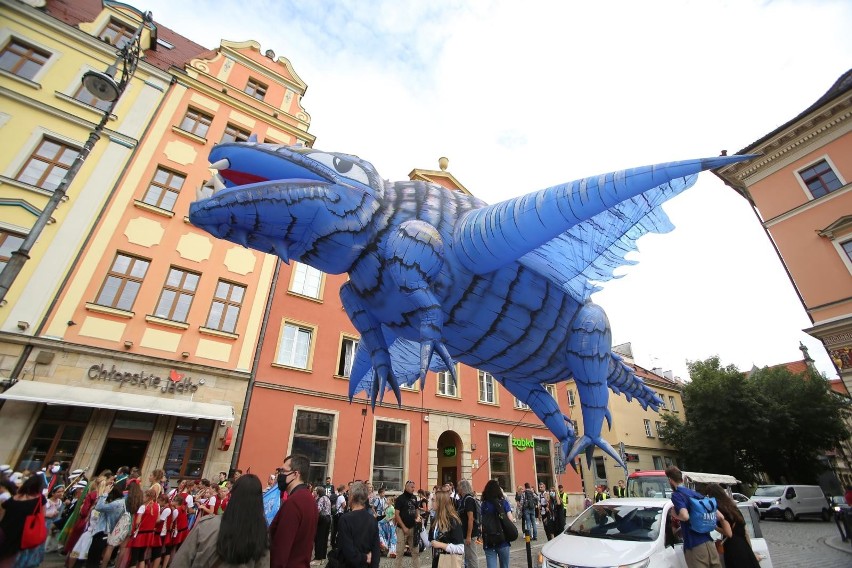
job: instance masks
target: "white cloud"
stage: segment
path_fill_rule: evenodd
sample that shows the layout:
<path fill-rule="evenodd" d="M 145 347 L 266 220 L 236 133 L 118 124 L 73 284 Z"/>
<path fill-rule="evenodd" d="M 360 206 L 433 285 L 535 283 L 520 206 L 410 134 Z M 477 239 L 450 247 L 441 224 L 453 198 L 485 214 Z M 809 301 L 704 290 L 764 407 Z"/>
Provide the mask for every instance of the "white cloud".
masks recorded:
<path fill-rule="evenodd" d="M 310 114 L 317 148 L 353 153 L 371 161 L 388 179 L 404 179 L 412 168 L 436 168 L 439 155 L 450 157 L 450 171 L 479 197 L 492 202 L 584 176 L 639 165 L 737 151 L 809 107 L 850 66 L 852 5 L 845 1 L 776 1 L 538 2 L 418 1 L 233 2 L 153 0 L 144 2 L 156 20 L 211 48 L 222 39 L 253 40 L 289 59 L 310 88 L 302 104 Z M 638 364 L 668 368 L 685 377 L 685 362 L 715 355 L 744 369 L 800 359 L 799 341 L 805 341 L 823 372 L 834 374 L 827 356 L 819 344 L 800 331 L 810 324 L 781 265 L 747 202 L 710 174 L 702 174 L 697 185 L 665 207 L 677 228 L 672 233 L 640 239 L 639 263 L 595 296 L 610 314 L 615 342 L 632 341 Z"/>

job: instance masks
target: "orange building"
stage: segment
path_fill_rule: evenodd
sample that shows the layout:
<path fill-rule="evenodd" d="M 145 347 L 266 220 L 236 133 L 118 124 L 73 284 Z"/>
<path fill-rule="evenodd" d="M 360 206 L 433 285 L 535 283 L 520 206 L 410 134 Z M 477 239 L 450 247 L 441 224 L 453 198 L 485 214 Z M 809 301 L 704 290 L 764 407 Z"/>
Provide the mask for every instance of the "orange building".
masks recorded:
<path fill-rule="evenodd" d="M 310 118 L 300 105 L 306 86 L 286 60 L 252 42 L 223 42 L 217 50 L 207 50 L 159 24 L 158 51 L 146 53 L 146 60 L 171 73 L 172 83 L 92 230 L 36 335 L 19 339 L 18 364 L 32 373 L 18 377 L 2 395 L 0 458 L 19 470 L 37 468 L 52 460 L 65 460 L 90 471 L 136 464 L 146 472 L 163 466 L 170 478 L 209 477 L 229 469 L 232 459 L 232 438 L 238 427 L 277 258 L 215 239 L 189 224 L 186 215 L 199 187 L 212 177 L 206 155 L 217 142 L 247 139 L 251 132 L 270 142 L 311 145 L 314 137 L 307 132 Z M 100 1 L 49 1 L 46 9 L 67 24 L 94 32 L 113 23 Z"/>
<path fill-rule="evenodd" d="M 242 439 L 238 443 L 238 468 L 263 475 L 273 472 L 287 454 L 305 453 L 311 461 L 310 482 L 321 481 L 330 476 L 335 484 L 360 479 L 383 485 L 390 491 L 399 491 L 408 478 L 427 490 L 440 483 L 471 478 L 475 490 L 481 491 L 488 479 L 497 479 L 504 490 L 513 494 L 518 485 L 543 481 L 549 488 L 561 483 L 572 496 L 573 511 L 582 503 L 580 476 L 571 469 L 557 476 L 558 451 L 552 435 L 527 408 L 496 382 L 491 375 L 460 364 L 457 370 L 459 382 L 455 386 L 447 373 L 429 373 L 423 388 L 403 388 L 400 407 L 391 392 L 372 411 L 364 392 L 349 403 L 349 372 L 359 337 L 343 309 L 338 290 L 347 277 L 328 275 L 297 262 L 280 267 L 262 337 Z M 413 170 L 409 176 L 467 193 L 466 189 L 448 172 L 443 158 L 440 171 Z M 571 413 L 565 382 L 547 387 L 567 416 Z"/>
<path fill-rule="evenodd" d="M 805 331 L 821 341 L 829 353 L 847 389 L 852 391 L 852 185 L 846 181 L 852 179 L 852 69 L 843 74 L 829 90 L 813 104 L 798 115 L 743 149 L 738 154 L 758 154 L 757 158 L 722 168 L 715 173 L 749 201 L 779 255 L 813 325 Z"/>

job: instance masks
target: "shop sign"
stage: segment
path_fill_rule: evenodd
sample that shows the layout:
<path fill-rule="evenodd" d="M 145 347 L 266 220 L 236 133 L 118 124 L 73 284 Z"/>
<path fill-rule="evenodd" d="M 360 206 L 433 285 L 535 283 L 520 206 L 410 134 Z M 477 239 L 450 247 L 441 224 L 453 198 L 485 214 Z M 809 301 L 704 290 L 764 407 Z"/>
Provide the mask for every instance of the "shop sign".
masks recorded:
<path fill-rule="evenodd" d="M 143 389 L 159 389 L 161 393 L 193 393 L 197 391 L 199 386 L 204 384 L 204 379 L 200 379 L 196 384 L 191 378 L 179 373 L 173 369 L 169 371 L 168 379 L 164 379 L 157 375 L 149 374 L 143 371 L 135 373 L 118 370 L 113 364 L 109 369 L 102 364 L 91 366 L 88 371 L 88 376 L 91 380 L 112 381 L 119 382 L 121 388 L 126 385 Z"/>
<path fill-rule="evenodd" d="M 535 448 L 535 442 L 533 438 L 525 439 L 512 437 L 512 444 L 517 450 L 522 451 L 526 450 L 528 448 Z"/>
<path fill-rule="evenodd" d="M 452 457 L 456 455 L 456 447 L 454 446 L 448 446 L 443 449 L 443 452 L 444 456 L 448 457 Z"/>

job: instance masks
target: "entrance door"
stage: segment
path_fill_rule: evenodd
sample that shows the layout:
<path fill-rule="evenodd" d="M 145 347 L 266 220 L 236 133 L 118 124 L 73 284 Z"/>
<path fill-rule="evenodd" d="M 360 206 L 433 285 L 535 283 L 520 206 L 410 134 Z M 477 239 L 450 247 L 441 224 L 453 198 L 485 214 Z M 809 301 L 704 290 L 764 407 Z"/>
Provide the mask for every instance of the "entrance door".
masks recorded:
<path fill-rule="evenodd" d="M 458 480 L 457 475 L 457 467 L 443 467 L 441 475 L 441 484 L 444 484 L 450 482 L 456 485 Z"/>
<path fill-rule="evenodd" d="M 144 460 L 148 444 L 148 440 L 140 440 L 116 438 L 109 438 L 106 442 L 100 459 L 95 471 L 99 473 L 105 469 L 109 469 L 114 472 L 121 466 L 137 467 L 141 467 Z"/>

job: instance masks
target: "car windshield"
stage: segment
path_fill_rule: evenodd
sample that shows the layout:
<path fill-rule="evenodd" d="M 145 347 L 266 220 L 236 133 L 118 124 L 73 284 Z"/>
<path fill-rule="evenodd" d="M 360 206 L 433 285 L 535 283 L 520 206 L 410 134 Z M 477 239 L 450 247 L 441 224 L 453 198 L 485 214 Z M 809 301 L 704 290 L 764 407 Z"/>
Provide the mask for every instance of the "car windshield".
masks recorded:
<path fill-rule="evenodd" d="M 663 475 L 658 476 L 652 475 L 647 475 L 643 476 L 638 476 L 628 479 L 628 497 L 641 497 L 664 498 L 670 497 L 672 491 L 667 478 Z"/>
<path fill-rule="evenodd" d="M 756 489 L 754 496 L 756 497 L 780 497 L 784 492 L 784 486 L 761 486 Z"/>
<path fill-rule="evenodd" d="M 663 506 L 640 506 L 608 503 L 604 501 L 591 507 L 581 514 L 566 530 L 566 534 L 573 534 L 593 538 L 633 541 L 654 541 L 659 537 Z"/>

